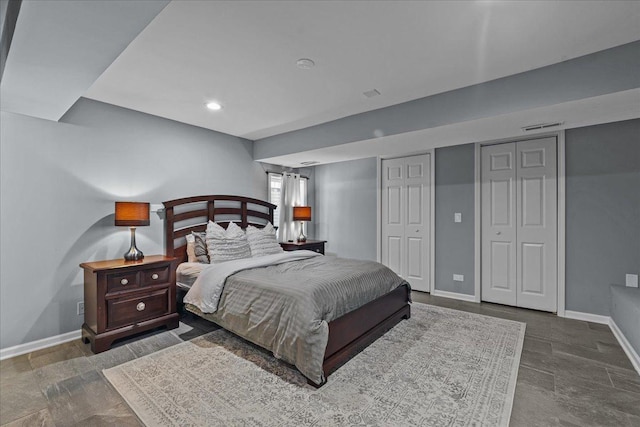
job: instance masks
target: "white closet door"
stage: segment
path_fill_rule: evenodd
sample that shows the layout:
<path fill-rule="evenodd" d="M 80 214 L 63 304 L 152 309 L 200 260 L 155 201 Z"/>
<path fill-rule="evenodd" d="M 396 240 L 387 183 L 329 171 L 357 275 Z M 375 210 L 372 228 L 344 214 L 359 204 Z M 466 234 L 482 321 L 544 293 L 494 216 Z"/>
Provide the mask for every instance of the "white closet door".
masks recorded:
<path fill-rule="evenodd" d="M 482 147 L 481 152 L 481 184 L 482 230 L 481 261 L 482 273 L 482 300 L 516 306 L 516 174 L 515 143 L 509 143 Z"/>
<path fill-rule="evenodd" d="M 382 263 L 388 266 L 411 284 L 413 290 L 430 291 L 429 277 L 430 243 L 429 229 L 430 219 L 430 154 L 401 158 L 382 161 Z"/>
<path fill-rule="evenodd" d="M 405 278 L 404 274 L 403 261 L 405 257 L 404 249 L 405 215 L 406 207 L 404 185 L 405 172 L 403 159 L 391 159 L 382 161 L 382 242 L 381 249 L 382 263 L 387 266 L 400 276 Z"/>
<path fill-rule="evenodd" d="M 429 280 L 429 256 L 430 190 L 430 155 L 427 154 L 405 158 L 406 219 L 405 230 L 406 263 L 405 278 L 411 285 L 413 289 L 426 292 L 430 291 Z"/>
<path fill-rule="evenodd" d="M 518 184 L 517 199 L 518 212 L 517 219 L 517 269 L 518 273 L 517 288 L 517 306 L 555 312 L 557 308 L 557 216 L 556 141 L 553 137 L 537 140 L 517 143 L 517 180 Z"/>
<path fill-rule="evenodd" d="M 482 211 L 481 280 L 482 300 L 492 302 L 553 312 L 557 311 L 557 188 L 556 141 L 555 137 L 488 146 L 481 149 L 481 195 Z"/>

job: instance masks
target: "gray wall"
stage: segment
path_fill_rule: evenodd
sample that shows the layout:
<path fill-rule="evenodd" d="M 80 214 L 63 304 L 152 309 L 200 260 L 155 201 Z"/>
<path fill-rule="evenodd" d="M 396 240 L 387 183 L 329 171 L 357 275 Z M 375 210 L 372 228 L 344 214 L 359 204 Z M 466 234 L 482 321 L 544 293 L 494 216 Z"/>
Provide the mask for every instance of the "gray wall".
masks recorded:
<path fill-rule="evenodd" d="M 435 149 L 435 289 L 474 296 L 474 181 L 474 144 L 464 145 Z M 464 274 L 464 282 L 453 282 L 453 274 Z M 454 216 L 456 212 L 462 213 L 462 223 L 454 223 Z"/>
<path fill-rule="evenodd" d="M 377 234 L 377 173 L 376 158 L 368 158 L 359 160 L 323 165 L 315 167 L 315 211 L 314 215 L 315 231 L 315 238 L 327 240 L 326 251 L 342 257 L 369 260 L 376 260 L 377 256 L 376 238 Z"/>
<path fill-rule="evenodd" d="M 526 72 L 380 109 L 359 114 L 299 130 L 263 139 L 257 141 L 254 148 L 254 158 L 258 160 L 272 157 L 374 138 L 378 133 L 387 136 L 508 113 L 596 96 L 640 87 L 640 40 L 570 60 Z"/>
<path fill-rule="evenodd" d="M 568 130 L 566 134 L 566 310 L 605 315 L 609 315 L 610 284 L 624 284 L 625 273 L 640 274 L 640 119 Z"/>
<path fill-rule="evenodd" d="M 81 98 L 59 123 L 5 112 L 1 112 L 0 157 L 0 234 L 0 347 L 4 348 L 81 329 L 82 316 L 76 315 L 76 303 L 83 299 L 82 275 L 78 263 L 91 260 L 120 258 L 128 247 L 129 229 L 113 226 L 114 200 L 148 201 L 155 204 L 170 199 L 202 194 L 229 193 L 261 198 L 266 198 L 266 176 L 261 166 L 252 160 L 252 143 L 242 139 Z M 147 255 L 164 253 L 163 222 L 152 212 L 150 226 L 137 228 L 137 246 Z"/>
<path fill-rule="evenodd" d="M 640 119 L 566 130 L 566 310 L 609 316 L 610 296 L 609 285 L 624 284 L 624 273 L 640 274 Z M 474 296 L 474 148 L 472 144 L 435 149 L 435 263 L 435 289 Z M 375 259 L 376 215 L 376 159 L 366 159 L 316 167 L 317 237 L 329 240 L 328 249 L 341 256 Z M 453 212 L 462 212 L 463 223 L 453 223 Z M 465 275 L 465 282 L 452 282 L 453 273 Z"/>

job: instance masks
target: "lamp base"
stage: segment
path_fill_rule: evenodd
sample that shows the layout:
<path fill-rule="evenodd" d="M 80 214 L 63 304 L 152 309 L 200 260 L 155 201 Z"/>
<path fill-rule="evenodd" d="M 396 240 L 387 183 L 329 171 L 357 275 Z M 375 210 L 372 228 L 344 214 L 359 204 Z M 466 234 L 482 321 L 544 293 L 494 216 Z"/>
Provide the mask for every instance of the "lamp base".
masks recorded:
<path fill-rule="evenodd" d="M 304 234 L 303 232 L 304 228 L 304 224 L 305 223 L 301 222 L 301 229 L 300 234 L 297 238 L 297 242 L 306 242 L 307 238 Z"/>
<path fill-rule="evenodd" d="M 139 250 L 136 246 L 135 235 L 135 227 L 130 227 L 131 235 L 131 246 L 128 251 L 124 255 L 124 259 L 128 261 L 132 261 L 143 260 L 144 256 L 143 252 Z"/>
<path fill-rule="evenodd" d="M 144 253 L 139 250 L 135 247 L 131 247 L 124 255 L 124 259 L 128 261 L 141 260 L 144 258 Z"/>

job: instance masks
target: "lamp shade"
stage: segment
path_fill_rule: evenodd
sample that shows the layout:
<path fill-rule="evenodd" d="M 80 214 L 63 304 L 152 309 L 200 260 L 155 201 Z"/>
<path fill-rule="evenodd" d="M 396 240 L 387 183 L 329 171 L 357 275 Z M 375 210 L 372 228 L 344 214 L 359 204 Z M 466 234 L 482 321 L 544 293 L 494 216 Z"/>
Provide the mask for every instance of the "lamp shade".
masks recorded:
<path fill-rule="evenodd" d="M 150 223 L 149 215 L 150 209 L 150 204 L 143 202 L 115 202 L 115 226 L 128 226 L 132 227 L 141 226 L 148 226 Z"/>
<path fill-rule="evenodd" d="M 297 207 L 293 207 L 293 220 L 296 221 L 311 221 L 311 207 L 309 206 L 295 206 Z"/>

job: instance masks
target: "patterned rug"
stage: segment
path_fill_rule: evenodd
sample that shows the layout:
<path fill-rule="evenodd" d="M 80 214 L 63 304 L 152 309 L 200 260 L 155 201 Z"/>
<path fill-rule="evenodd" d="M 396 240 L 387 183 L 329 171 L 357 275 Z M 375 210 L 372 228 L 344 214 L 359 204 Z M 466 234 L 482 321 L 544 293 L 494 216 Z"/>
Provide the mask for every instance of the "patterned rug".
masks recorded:
<path fill-rule="evenodd" d="M 403 321 L 331 375 L 321 389 L 310 388 L 303 376 L 292 367 L 277 360 L 265 351 L 223 330 L 217 331 L 104 371 L 108 379 L 147 426 L 481 426 L 508 426 L 526 324 L 418 303 L 413 303 L 411 320 Z"/>

